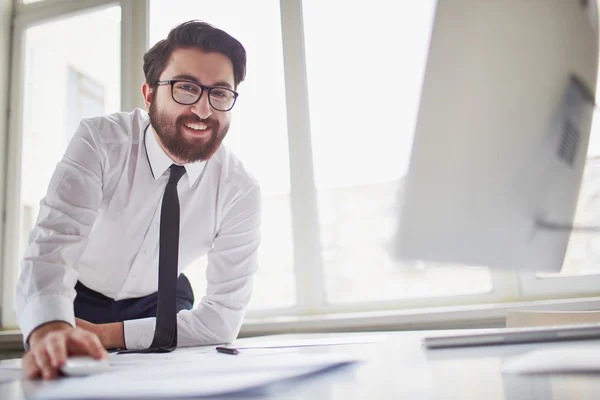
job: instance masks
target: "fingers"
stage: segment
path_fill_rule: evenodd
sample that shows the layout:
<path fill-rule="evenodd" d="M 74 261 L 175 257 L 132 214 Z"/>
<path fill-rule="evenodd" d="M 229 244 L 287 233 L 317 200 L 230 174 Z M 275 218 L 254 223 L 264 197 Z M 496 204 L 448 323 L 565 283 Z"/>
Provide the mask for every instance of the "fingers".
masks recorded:
<path fill-rule="evenodd" d="M 46 350 L 49 358 L 50 364 L 54 369 L 59 368 L 65 363 L 67 356 L 67 347 L 64 338 L 58 332 L 55 332 L 48 334 L 47 339 Z"/>
<path fill-rule="evenodd" d="M 50 360 L 47 350 L 46 346 L 38 346 L 33 352 L 33 357 L 38 368 L 41 370 L 41 374 L 44 379 L 52 379 L 57 375 L 57 371 L 56 367 L 52 366 Z"/>
<path fill-rule="evenodd" d="M 88 355 L 98 359 L 106 358 L 108 354 L 102 345 L 97 335 L 80 328 L 74 328 L 66 330 L 50 332 L 31 348 L 29 352 L 23 357 L 23 369 L 25 374 L 28 379 L 32 379 L 42 377 L 45 379 L 53 379 L 58 375 L 60 367 L 65 363 L 68 355 Z"/>
<path fill-rule="evenodd" d="M 41 369 L 37 365 L 32 352 L 27 352 L 23 358 L 23 371 L 27 379 L 33 379 L 41 377 Z"/>

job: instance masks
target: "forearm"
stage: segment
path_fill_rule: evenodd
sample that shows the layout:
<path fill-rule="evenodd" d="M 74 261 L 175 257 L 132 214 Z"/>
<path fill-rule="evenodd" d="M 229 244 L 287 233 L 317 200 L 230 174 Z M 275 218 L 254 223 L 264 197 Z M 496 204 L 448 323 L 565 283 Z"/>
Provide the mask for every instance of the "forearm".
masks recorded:
<path fill-rule="evenodd" d="M 84 320 L 77 318 L 76 321 L 77 326 L 97 335 L 101 343 L 105 349 L 125 349 L 123 322 L 119 322 L 102 324 L 94 324 Z"/>

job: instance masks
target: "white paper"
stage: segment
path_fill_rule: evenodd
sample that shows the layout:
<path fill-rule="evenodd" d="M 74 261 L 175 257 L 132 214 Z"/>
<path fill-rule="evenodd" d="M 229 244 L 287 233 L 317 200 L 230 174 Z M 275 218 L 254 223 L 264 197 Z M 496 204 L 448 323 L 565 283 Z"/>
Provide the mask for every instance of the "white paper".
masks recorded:
<path fill-rule="evenodd" d="M 0 383 L 5 383 L 22 379 L 23 378 L 22 371 L 21 363 L 21 359 L 8 359 L 6 360 L 0 360 Z"/>
<path fill-rule="evenodd" d="M 378 335 L 350 335 L 296 339 L 292 337 L 288 339 L 281 338 L 277 339 L 262 338 L 258 340 L 253 337 L 247 345 L 244 339 L 237 341 L 230 345 L 224 346 L 225 347 L 240 349 L 274 348 L 295 347 L 318 346 L 354 344 L 383 342 L 387 339 L 386 335 L 376 334 Z"/>
<path fill-rule="evenodd" d="M 60 399 L 92 399 L 157 398 L 215 396 L 225 394 L 238 393 L 258 388 L 276 382 L 314 372 L 312 368 L 307 368 L 303 371 L 298 370 L 286 371 L 267 370 L 263 371 L 248 371 L 243 374 L 234 376 L 227 374 L 196 375 L 191 373 L 184 374 L 179 370 L 177 376 L 129 376 L 127 381 L 117 377 L 108 380 L 106 376 L 97 375 L 92 378 L 85 378 L 77 382 L 60 382 L 60 386 L 49 388 L 35 395 L 34 399 L 43 399 L 47 400 Z"/>
<path fill-rule="evenodd" d="M 195 360 L 198 361 L 198 355 L 209 353 L 216 353 L 215 346 L 201 346 L 197 347 L 178 348 L 174 351 L 169 353 L 138 353 L 126 354 L 110 353 L 108 359 L 109 365 L 119 369 L 159 363 L 183 363 Z"/>
<path fill-rule="evenodd" d="M 184 357 L 180 360 L 152 363 L 142 366 L 81 378 L 68 378 L 57 381 L 55 385 L 49 386 L 34 394 L 33 398 L 45 400 L 68 399 L 131 398 L 209 396 L 239 392 L 258 388 L 271 383 L 308 374 L 357 361 L 344 355 L 331 353 L 317 354 L 288 353 L 251 357 L 240 357 L 215 352 L 196 355 L 195 359 Z"/>
<path fill-rule="evenodd" d="M 0 369 L 16 369 L 20 370 L 22 365 L 22 359 L 18 358 L 14 359 L 10 359 L 0 360 Z"/>
<path fill-rule="evenodd" d="M 0 367 L 0 383 L 5 383 L 22 379 L 22 372 L 20 367 L 18 368 L 10 368 Z"/>
<path fill-rule="evenodd" d="M 596 372 L 600 371 L 600 346 L 591 344 L 582 346 L 565 346 L 555 347 L 533 350 L 521 355 L 510 358 L 503 363 L 502 372 L 512 374 L 541 374 L 575 372 Z"/>

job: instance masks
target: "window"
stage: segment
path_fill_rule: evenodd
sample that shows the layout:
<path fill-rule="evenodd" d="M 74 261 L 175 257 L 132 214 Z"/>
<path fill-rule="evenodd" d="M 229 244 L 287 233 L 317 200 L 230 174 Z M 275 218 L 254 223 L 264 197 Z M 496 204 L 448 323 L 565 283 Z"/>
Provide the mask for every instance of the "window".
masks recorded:
<path fill-rule="evenodd" d="M 29 105 L 23 112 L 21 155 L 21 203 L 33 209 L 36 216 L 39 210 L 38 203 L 45 194 L 51 175 L 66 149 L 74 125 L 72 113 L 79 117 L 89 116 L 93 113 L 115 112 L 119 110 L 120 80 L 120 7 L 111 7 L 27 28 L 25 35 L 25 50 L 30 56 L 25 59 L 26 81 L 25 103 Z M 73 78 L 74 65 L 80 71 L 84 71 L 98 83 L 94 83 L 88 78 L 87 82 L 80 76 Z M 85 82 L 98 93 L 93 96 L 85 93 Z M 71 79 L 77 79 L 73 94 Z M 23 255 L 25 243 L 21 243 L 20 248 Z M 107 93 L 106 105 L 104 99 L 104 89 Z M 70 32 L 80 32 L 76 36 Z M 74 109 L 75 104 L 80 108 Z"/>
<path fill-rule="evenodd" d="M 226 141 L 258 178 L 265 192 L 264 235 L 252 309 L 280 313 L 319 313 L 415 306 L 492 301 L 515 295 L 516 274 L 492 271 L 483 266 L 444 265 L 433 263 L 397 263 L 390 255 L 397 202 L 410 155 L 424 69 L 436 2 L 432 0 L 403 6 L 379 0 L 366 4 L 341 1 L 319 2 L 315 0 L 248 2 L 234 0 L 217 2 L 209 0 L 181 3 L 181 11 L 164 0 L 152 0 L 150 4 L 150 44 L 162 39 L 172 26 L 192 18 L 206 20 L 236 36 L 248 50 L 248 79 L 240 88 L 242 95 L 234 113 L 234 125 Z M 288 115 L 287 121 L 278 118 L 270 127 L 250 136 L 243 133 L 247 126 L 261 126 L 261 116 L 283 117 L 292 110 L 302 115 L 301 119 Z M 280 107 L 262 108 L 258 82 L 267 82 Z M 202 282 L 197 262 L 188 269 L 188 274 L 199 277 L 193 282 Z M 260 15 L 260 25 L 252 18 L 240 19 L 235 15 Z M 289 100 L 307 95 L 307 102 Z M 309 137 L 299 147 L 298 137 Z M 305 121 L 309 122 L 305 130 L 297 128 Z M 315 200 L 314 209 L 310 204 L 311 195 Z M 242 97 L 252 101 L 242 105 Z M 287 311 L 273 309 L 291 306 Z M 270 143 L 265 154 L 263 143 Z"/>
<path fill-rule="evenodd" d="M 393 262 L 388 251 L 394 228 L 395 205 L 410 152 L 435 3 L 431 1 L 401 10 L 385 1 L 377 1 L 364 5 L 340 1 L 322 2 L 307 0 L 301 3 L 304 23 L 312 153 L 288 144 L 286 137 L 293 134 L 287 129 L 285 92 L 295 83 L 284 80 L 284 56 L 298 44 L 281 36 L 288 28 L 280 16 L 290 10 L 280 10 L 279 2 L 209 1 L 182 2 L 179 9 L 164 0 L 152 0 L 150 4 L 150 45 L 161 39 L 178 23 L 193 18 L 205 20 L 229 32 L 244 44 L 248 53 L 248 78 L 240 87 L 240 100 L 234 111 L 232 128 L 225 141 L 259 179 L 264 193 L 263 240 L 251 309 L 258 310 L 295 306 L 301 312 L 322 312 L 328 306 L 441 296 L 488 294 L 492 288 L 492 276 L 486 268 L 456 266 L 451 268 L 420 264 L 402 265 Z M 291 209 L 291 180 L 289 170 L 291 151 L 313 160 L 315 180 L 307 185 L 302 182 L 294 184 L 299 193 L 316 194 L 317 201 L 315 213 L 307 213 L 303 204 Z M 317 263 L 307 265 L 293 255 L 301 249 L 290 247 L 298 238 L 293 237 L 294 214 L 298 220 L 307 217 L 318 222 L 319 232 L 313 237 Z M 204 292 L 201 262 L 192 264 L 187 270 L 197 294 Z M 368 104 L 369 93 L 381 93 L 374 104 Z M 261 15 L 259 24 L 247 15 Z M 363 29 L 353 28 L 359 19 Z M 336 20 L 336 29 L 331 29 L 331 20 Z M 296 287 L 301 293 L 298 297 L 293 294 Z M 373 81 L 373 73 L 383 80 Z M 343 8 L 344 18 L 338 16 Z"/>
<path fill-rule="evenodd" d="M 75 68 L 69 66 L 67 76 L 67 126 L 65 140 L 68 144 L 79 124 L 81 119 L 105 114 L 105 92 L 104 85 L 87 76 Z"/>
<path fill-rule="evenodd" d="M 173 26 L 191 19 L 202 19 L 232 34 L 244 44 L 248 53 L 247 78 L 240 86 L 230 131 L 225 142 L 259 180 L 263 195 L 263 237 L 249 316 L 302 315 L 470 304 L 525 299 L 595 295 L 600 279 L 600 235 L 573 232 L 561 274 L 550 275 L 492 271 L 486 267 L 427 263 L 398 263 L 390 255 L 398 201 L 411 150 L 436 1 L 404 2 L 377 0 L 365 2 L 302 0 L 151 0 L 147 1 L 109 0 L 70 2 L 62 0 L 16 0 L 11 64 L 13 72 L 6 192 L 3 268 L 2 326 L 16 325 L 11 313 L 19 262 L 50 176 L 81 118 L 125 110 L 141 104 L 141 52 L 165 37 Z M 580 225 L 600 225 L 600 210 L 597 205 L 600 170 L 600 134 L 596 118 L 576 219 Z M 205 287 L 205 260 L 197 260 L 186 269 L 199 301 Z"/>
<path fill-rule="evenodd" d="M 112 5 L 85 11 L 74 15 L 66 15 L 56 20 L 23 27 L 22 31 L 16 30 L 14 35 L 21 35 L 23 46 L 23 98 L 19 124 L 12 124 L 17 130 L 12 135 L 19 138 L 12 146 L 9 174 L 19 191 L 9 193 L 9 204 L 16 203 L 18 212 L 8 213 L 7 229 L 19 234 L 6 236 L 8 248 L 16 251 L 7 251 L 4 268 L 9 268 L 15 273 L 5 274 L 10 282 L 3 283 L 13 294 L 19 264 L 25 250 L 28 235 L 32 228 L 39 211 L 39 202 L 45 195 L 50 178 L 81 118 L 120 110 L 120 61 L 121 7 Z M 9 315 L 3 315 L 3 321 L 12 321 Z"/>
<path fill-rule="evenodd" d="M 485 268 L 437 266 L 419 263 L 401 265 L 393 260 L 389 252 L 395 229 L 397 204 L 410 154 L 435 7 L 435 0 L 401 5 L 384 0 L 361 2 L 303 0 L 303 7 L 313 155 L 318 202 L 321 249 L 324 272 L 325 298 L 331 303 L 363 302 L 488 292 L 492 285 L 490 272 Z M 336 29 L 330 29 L 334 19 Z M 342 8 L 344 17 L 340 18 Z"/>

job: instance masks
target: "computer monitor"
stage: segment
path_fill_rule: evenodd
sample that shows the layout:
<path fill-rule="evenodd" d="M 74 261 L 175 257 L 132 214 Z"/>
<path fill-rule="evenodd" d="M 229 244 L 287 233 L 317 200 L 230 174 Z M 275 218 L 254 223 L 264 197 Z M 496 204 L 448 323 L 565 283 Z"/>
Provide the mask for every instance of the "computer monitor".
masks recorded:
<path fill-rule="evenodd" d="M 399 259 L 426 260 L 501 268 L 528 269 L 543 272 L 560 271 L 568 242 L 586 157 L 593 112 L 598 64 L 598 33 L 595 1 L 575 0 L 438 0 L 409 169 L 403 185 L 396 248 Z"/>

